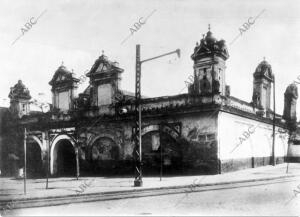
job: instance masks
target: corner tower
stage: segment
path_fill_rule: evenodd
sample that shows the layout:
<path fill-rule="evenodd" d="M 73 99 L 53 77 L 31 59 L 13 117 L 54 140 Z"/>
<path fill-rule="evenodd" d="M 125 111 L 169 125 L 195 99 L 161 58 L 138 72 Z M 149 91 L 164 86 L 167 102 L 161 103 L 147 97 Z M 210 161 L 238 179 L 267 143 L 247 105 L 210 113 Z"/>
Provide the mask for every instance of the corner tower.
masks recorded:
<path fill-rule="evenodd" d="M 194 83 L 189 86 L 189 94 L 196 94 L 205 95 L 218 94 L 225 95 L 225 71 L 226 67 L 225 62 L 229 57 L 228 51 L 224 40 L 215 40 L 209 26 L 209 30 L 206 35 L 207 36 L 203 35 L 203 39 L 201 39 L 200 44 L 197 42 L 195 47 L 194 52 L 191 57 L 194 62 Z"/>
<path fill-rule="evenodd" d="M 257 67 L 253 75 L 253 92 L 252 101 L 253 105 L 259 109 L 263 110 L 267 112 L 270 110 L 271 96 L 271 85 L 273 81 L 274 83 L 274 77 L 272 71 L 271 65 L 264 59 Z"/>
<path fill-rule="evenodd" d="M 25 86 L 20 79 L 17 84 L 14 85 L 14 87 L 11 87 L 10 92 L 8 97 L 10 98 L 10 106 L 9 108 L 11 112 L 12 113 L 20 118 L 24 115 L 28 115 L 30 111 L 30 100 L 31 98 L 29 90 Z"/>

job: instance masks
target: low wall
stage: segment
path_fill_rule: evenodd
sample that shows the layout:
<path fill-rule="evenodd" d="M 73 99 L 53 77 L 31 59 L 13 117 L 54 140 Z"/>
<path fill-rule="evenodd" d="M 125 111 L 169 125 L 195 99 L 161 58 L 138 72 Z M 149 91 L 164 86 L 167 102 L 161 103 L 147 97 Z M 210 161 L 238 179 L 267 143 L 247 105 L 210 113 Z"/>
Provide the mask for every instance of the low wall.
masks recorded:
<path fill-rule="evenodd" d="M 273 141 L 273 126 L 269 124 L 225 112 L 220 112 L 218 126 L 218 139 L 219 143 L 218 148 L 218 157 L 220 161 L 220 165 L 221 173 L 240 169 L 257 167 L 271 164 L 272 149 Z M 283 129 L 279 127 L 275 127 L 275 151 L 276 163 L 283 163 L 287 153 L 288 143 L 288 133 Z"/>
<path fill-rule="evenodd" d="M 293 142 L 289 142 L 288 153 L 286 159 L 287 157 L 287 162 L 295 162 L 300 163 L 300 144 L 294 144 Z"/>

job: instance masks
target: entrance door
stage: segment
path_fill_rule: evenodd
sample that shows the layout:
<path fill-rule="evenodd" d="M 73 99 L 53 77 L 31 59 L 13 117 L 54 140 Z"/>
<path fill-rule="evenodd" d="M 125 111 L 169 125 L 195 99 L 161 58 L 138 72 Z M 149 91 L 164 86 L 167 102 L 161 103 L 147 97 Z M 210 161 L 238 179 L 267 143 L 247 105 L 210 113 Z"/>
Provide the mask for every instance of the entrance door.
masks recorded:
<path fill-rule="evenodd" d="M 32 141 L 27 143 L 27 160 L 26 158 L 27 168 L 26 167 L 27 177 L 29 178 L 42 178 L 42 177 L 44 174 L 42 161 L 41 152 L 40 146 L 34 141 Z"/>
<path fill-rule="evenodd" d="M 57 146 L 57 175 L 60 176 L 75 176 L 76 174 L 76 157 L 74 148 L 70 141 L 66 140 L 61 140 Z"/>
<path fill-rule="evenodd" d="M 180 146 L 169 134 L 162 132 L 159 135 L 159 131 L 152 131 L 142 136 L 143 170 L 143 175 L 159 175 L 162 167 L 162 175 L 176 175 L 182 173 L 182 154 Z"/>

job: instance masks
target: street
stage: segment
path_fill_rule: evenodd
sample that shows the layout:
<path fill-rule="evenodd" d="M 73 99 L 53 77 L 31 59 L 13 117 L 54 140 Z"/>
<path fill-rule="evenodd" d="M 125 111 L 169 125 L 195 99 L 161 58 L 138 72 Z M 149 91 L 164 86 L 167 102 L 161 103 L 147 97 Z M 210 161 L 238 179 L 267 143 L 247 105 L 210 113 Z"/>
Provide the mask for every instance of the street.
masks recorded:
<path fill-rule="evenodd" d="M 189 189 L 185 193 L 154 196 L 95 202 L 80 203 L 57 206 L 20 209 L 12 210 L 6 213 L 9 215 L 41 216 L 45 215 L 52 216 L 56 215 L 60 216 L 65 215 L 80 216 L 87 215 L 170 215 L 286 215 L 300 215 L 300 193 L 298 195 L 300 180 L 295 179 L 282 179 L 274 181 L 267 181 L 258 184 L 254 183 L 250 186 L 240 187 L 236 184 L 231 184 L 229 189 L 210 190 L 198 192 L 194 192 L 195 189 Z"/>

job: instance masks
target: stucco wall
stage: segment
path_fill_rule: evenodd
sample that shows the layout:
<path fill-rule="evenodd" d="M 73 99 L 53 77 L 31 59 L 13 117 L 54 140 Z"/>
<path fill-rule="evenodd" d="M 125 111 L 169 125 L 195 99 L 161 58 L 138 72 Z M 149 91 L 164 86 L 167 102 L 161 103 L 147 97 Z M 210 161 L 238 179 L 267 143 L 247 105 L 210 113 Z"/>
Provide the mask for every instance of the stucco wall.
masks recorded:
<path fill-rule="evenodd" d="M 159 127 L 158 126 L 163 122 L 179 124 L 181 135 L 174 132 L 168 132 L 170 136 L 174 139 L 182 151 L 183 158 L 181 164 L 182 162 L 183 173 L 194 173 L 198 174 L 205 173 L 217 173 L 218 168 L 217 147 L 217 112 L 203 112 L 201 113 L 197 113 L 166 117 L 162 122 L 162 118 L 150 118 L 144 117 L 143 122 L 142 135 L 145 135 L 150 132 L 158 131 Z M 119 123 L 104 123 L 90 129 L 89 132 L 83 132 L 80 137 L 86 137 L 85 154 L 85 158 L 88 162 L 90 153 L 89 152 L 95 140 L 100 137 L 111 138 L 118 146 L 120 151 L 119 160 L 121 164 L 125 161 L 132 161 L 133 157 L 134 143 L 132 139 L 132 132 L 133 122 L 127 122 L 123 121 Z"/>
<path fill-rule="evenodd" d="M 204 173 L 218 173 L 217 144 L 217 112 L 205 112 L 207 113 L 195 114 L 189 116 L 185 116 L 182 120 L 182 138 L 187 142 L 183 144 L 183 164 L 185 165 L 185 169 L 189 173 L 201 174 Z"/>
<path fill-rule="evenodd" d="M 220 112 L 219 119 L 219 126 L 218 131 L 219 151 L 218 155 L 222 165 L 222 171 L 229 171 L 244 168 L 270 164 L 270 160 L 272 153 L 272 125 L 224 112 Z M 277 162 L 283 162 L 283 159 L 287 152 L 288 133 L 282 133 L 284 129 L 276 127 L 275 130 L 275 155 L 277 159 Z"/>
<path fill-rule="evenodd" d="M 98 86 L 98 106 L 111 104 L 112 102 L 112 88 L 111 84 L 103 84 Z"/>
<path fill-rule="evenodd" d="M 294 144 L 291 142 L 289 143 L 288 154 L 288 162 L 300 162 L 300 144 Z"/>
<path fill-rule="evenodd" d="M 62 110 L 62 111 L 69 110 L 70 106 L 70 91 L 71 90 L 57 93 L 56 100 L 56 105 L 58 105 L 58 108 Z"/>

